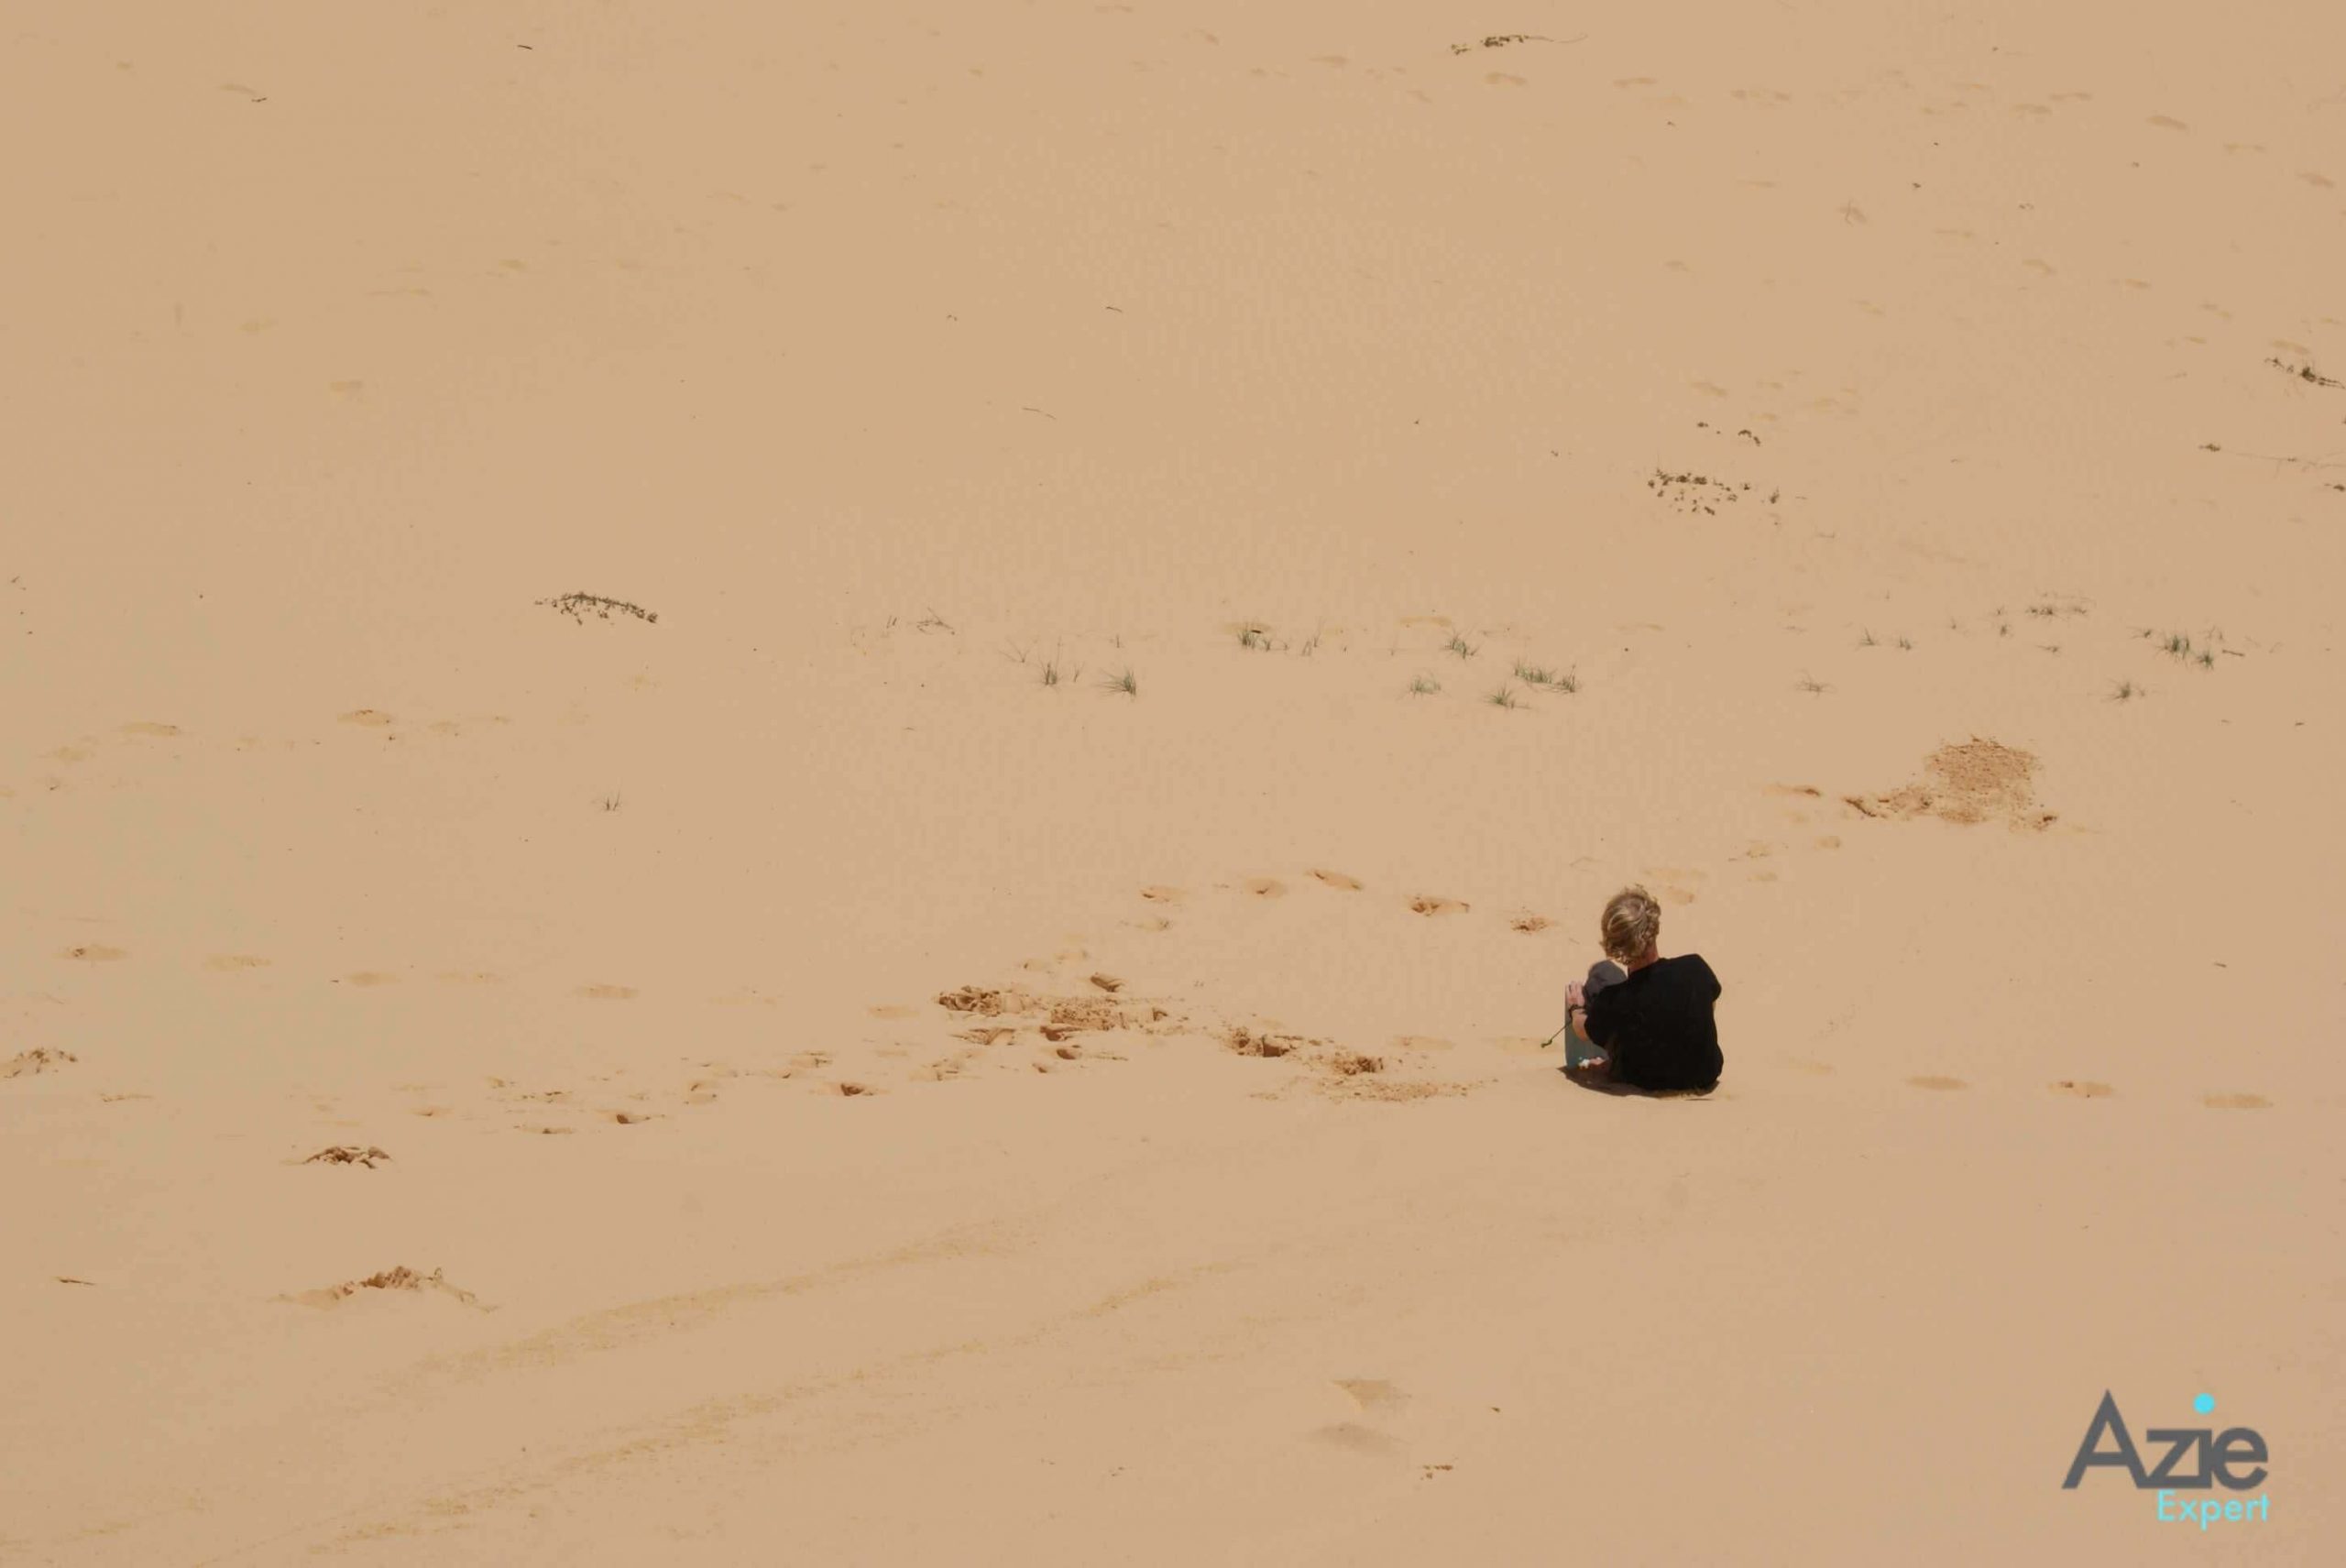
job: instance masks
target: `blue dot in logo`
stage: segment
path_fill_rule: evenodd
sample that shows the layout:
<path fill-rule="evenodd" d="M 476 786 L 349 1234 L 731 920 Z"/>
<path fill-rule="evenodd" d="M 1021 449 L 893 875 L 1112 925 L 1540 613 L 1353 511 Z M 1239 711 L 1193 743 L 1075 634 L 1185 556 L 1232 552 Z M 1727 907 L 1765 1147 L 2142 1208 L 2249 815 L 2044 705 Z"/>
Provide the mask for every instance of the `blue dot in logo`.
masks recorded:
<path fill-rule="evenodd" d="M 2204 1415 L 2213 1412 L 2216 1401 L 2211 1394 L 2202 1393 L 2197 1396 L 2193 1403 L 2197 1412 Z"/>

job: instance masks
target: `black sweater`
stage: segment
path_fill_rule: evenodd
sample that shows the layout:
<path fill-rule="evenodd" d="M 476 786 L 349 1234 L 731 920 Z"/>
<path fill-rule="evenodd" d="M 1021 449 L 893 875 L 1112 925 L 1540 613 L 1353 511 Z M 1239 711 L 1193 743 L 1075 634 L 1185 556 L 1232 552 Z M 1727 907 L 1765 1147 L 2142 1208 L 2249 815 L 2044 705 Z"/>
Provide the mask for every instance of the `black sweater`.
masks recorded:
<path fill-rule="evenodd" d="M 1717 978 L 1699 954 L 1659 959 L 1590 997 L 1585 1007 L 1587 1038 L 1608 1053 L 1613 1080 L 1652 1091 L 1705 1089 L 1717 1082 L 1723 1065 L 1712 1005 L 1723 992 Z"/>

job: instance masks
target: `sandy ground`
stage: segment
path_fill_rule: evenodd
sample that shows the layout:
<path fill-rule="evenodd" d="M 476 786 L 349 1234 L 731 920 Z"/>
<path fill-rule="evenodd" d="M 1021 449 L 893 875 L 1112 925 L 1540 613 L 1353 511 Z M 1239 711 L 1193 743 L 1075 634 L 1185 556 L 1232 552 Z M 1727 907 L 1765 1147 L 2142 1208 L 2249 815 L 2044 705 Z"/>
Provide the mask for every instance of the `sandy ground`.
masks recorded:
<path fill-rule="evenodd" d="M 2343 1540 L 2341 880 L 2339 586 L 2346 567 L 2346 23 L 2336 6 L 1570 6 L 595 4 L 22 4 L 0 25 L 0 1559 L 36 1564 L 2315 1562 Z M 1626 1100 L 1571 1085 L 1541 1049 L 1608 894 L 1638 880 L 1664 900 L 1664 951 L 1702 951 L 1723 978 L 1727 1079 L 1707 1101 Z M 2246 1424 L 2270 1443 L 2269 1521 L 2177 1525 L 2114 1474 L 2059 1486 L 2105 1388 L 2133 1427 Z"/>

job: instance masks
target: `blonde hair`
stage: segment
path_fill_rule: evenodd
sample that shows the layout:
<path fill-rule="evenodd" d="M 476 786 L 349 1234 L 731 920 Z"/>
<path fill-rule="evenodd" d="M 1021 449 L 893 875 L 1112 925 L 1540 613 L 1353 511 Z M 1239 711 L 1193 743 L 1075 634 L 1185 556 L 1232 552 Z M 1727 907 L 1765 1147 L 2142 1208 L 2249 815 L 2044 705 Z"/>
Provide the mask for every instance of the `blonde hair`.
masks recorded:
<path fill-rule="evenodd" d="M 1632 885 L 1615 894 L 1605 906 L 1600 924 L 1601 943 L 1607 957 L 1627 965 L 1643 954 L 1658 938 L 1661 915 L 1657 902 L 1642 886 Z"/>

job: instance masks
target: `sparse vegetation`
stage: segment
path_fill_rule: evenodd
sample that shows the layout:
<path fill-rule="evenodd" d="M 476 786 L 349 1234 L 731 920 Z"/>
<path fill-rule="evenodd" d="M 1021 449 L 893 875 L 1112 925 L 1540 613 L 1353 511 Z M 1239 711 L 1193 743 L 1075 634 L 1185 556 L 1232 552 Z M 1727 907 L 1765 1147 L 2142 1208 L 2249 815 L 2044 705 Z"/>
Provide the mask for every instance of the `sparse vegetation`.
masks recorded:
<path fill-rule="evenodd" d="M 1491 704 L 1503 708 L 1513 709 L 1521 707 L 1520 699 L 1512 686 L 1503 684 L 1485 699 Z"/>
<path fill-rule="evenodd" d="M 1805 673 L 1796 685 L 1796 688 L 1811 695 L 1821 695 L 1831 689 L 1828 684 L 1818 681 Z"/>
<path fill-rule="evenodd" d="M 1463 659 L 1474 657 L 1479 650 L 1476 646 L 1469 643 L 1462 634 L 1453 633 L 1442 651 L 1453 653 Z"/>
<path fill-rule="evenodd" d="M 1542 35 L 1533 35 L 1523 33 L 1487 35 L 1473 42 L 1453 44 L 1449 47 L 1453 54 L 1464 54 L 1478 49 L 1495 49 L 1523 42 L 1539 41 L 1567 43 L 1581 41 L 1586 35 L 1577 35 L 1573 38 L 1558 39 Z"/>
<path fill-rule="evenodd" d="M 1106 689 L 1128 696 L 1136 696 L 1136 681 L 1134 672 L 1128 667 L 1109 677 L 1102 683 Z"/>
<path fill-rule="evenodd" d="M 1738 483 L 1691 471 L 1672 472 L 1657 467 L 1647 481 L 1649 489 L 1681 511 L 1716 515 L 1717 503 L 1734 504 L 1753 488 L 1749 482 Z M 1770 502 L 1774 503 L 1777 492 L 1770 492 Z"/>
<path fill-rule="evenodd" d="M 1861 630 L 1861 635 L 1858 645 L 1861 648 L 1869 648 L 1877 645 L 1877 640 L 1869 629 Z"/>
<path fill-rule="evenodd" d="M 1242 627 L 1237 634 L 1241 648 L 1255 651 L 1270 651 L 1271 645 L 1268 629 L 1250 623 Z"/>
<path fill-rule="evenodd" d="M 2213 669 L 2217 651 L 2213 646 L 2198 646 L 2188 634 L 2171 631 L 2158 640 L 2162 651 L 2179 661 L 2206 669 Z M 2146 629 L 2138 632 L 2142 637 L 2150 638 L 2158 635 Z M 2209 632 L 2210 642 L 2220 640 L 2220 633 Z"/>
<path fill-rule="evenodd" d="M 1896 641 L 1896 646 L 1902 651 L 1913 651 L 1914 645 L 1910 638 L 1900 636 Z"/>
<path fill-rule="evenodd" d="M 600 808 L 607 813 L 615 812 L 620 808 L 622 798 L 619 792 L 614 791 L 601 797 L 599 803 Z"/>
<path fill-rule="evenodd" d="M 2317 373 L 2309 364 L 2291 365 L 2276 357 L 2268 357 L 2264 363 L 2281 369 L 2286 374 L 2314 385 L 2332 389 L 2346 388 L 2346 382 Z"/>
<path fill-rule="evenodd" d="M 2131 680 L 2121 680 L 2114 684 L 2110 693 L 2110 700 L 2124 703 L 2147 694 L 2146 689 Z"/>
<path fill-rule="evenodd" d="M 1568 672 L 1561 673 L 1551 667 L 1532 664 L 1519 659 L 1514 664 L 1513 675 L 1529 686 L 1568 692 L 1577 690 L 1576 677 Z"/>
<path fill-rule="evenodd" d="M 1055 687 L 1063 684 L 1070 684 L 1080 677 L 1082 671 L 1080 665 L 1069 666 L 1062 664 L 1062 655 L 1056 652 L 1044 662 L 1039 672 L 1040 684 L 1047 687 Z"/>
<path fill-rule="evenodd" d="M 630 602 L 590 594 L 575 592 L 535 601 L 539 605 L 553 608 L 580 622 L 590 613 L 604 620 L 610 620 L 614 612 L 634 617 L 647 623 L 655 623 L 658 618 L 657 614 Z"/>
<path fill-rule="evenodd" d="M 1442 689 L 1440 682 L 1430 675 L 1419 674 L 1412 680 L 1409 689 L 1412 696 L 1427 696 L 1438 694 Z"/>

